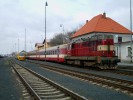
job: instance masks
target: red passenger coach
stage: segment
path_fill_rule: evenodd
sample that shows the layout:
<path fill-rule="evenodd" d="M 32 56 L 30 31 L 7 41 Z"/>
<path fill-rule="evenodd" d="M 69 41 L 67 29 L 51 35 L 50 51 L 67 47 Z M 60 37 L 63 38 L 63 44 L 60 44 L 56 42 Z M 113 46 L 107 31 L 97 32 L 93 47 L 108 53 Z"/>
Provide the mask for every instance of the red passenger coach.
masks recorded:
<path fill-rule="evenodd" d="M 33 60 L 37 60 L 37 50 L 33 50 L 35 51 L 31 51 L 27 53 L 26 58 L 29 59 Z"/>
<path fill-rule="evenodd" d="M 29 59 L 40 60 L 54 61 L 57 62 L 64 62 L 65 61 L 64 58 L 66 56 L 67 52 L 67 44 L 62 44 L 64 45 L 60 45 L 46 48 L 46 60 L 45 57 L 45 49 L 36 50 L 28 53 L 28 57 Z"/>

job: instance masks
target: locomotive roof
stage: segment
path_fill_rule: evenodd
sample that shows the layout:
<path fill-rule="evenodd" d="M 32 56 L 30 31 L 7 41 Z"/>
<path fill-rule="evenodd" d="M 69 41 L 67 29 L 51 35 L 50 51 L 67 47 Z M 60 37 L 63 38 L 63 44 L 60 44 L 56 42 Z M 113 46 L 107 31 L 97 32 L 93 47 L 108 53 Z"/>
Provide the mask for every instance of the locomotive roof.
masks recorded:
<path fill-rule="evenodd" d="M 85 25 L 74 34 L 73 35 L 71 38 L 74 38 L 85 34 L 94 33 L 100 32 L 101 33 L 107 33 L 122 34 L 129 34 L 133 33 L 133 32 L 132 32 L 126 28 L 115 21 L 108 17 L 106 17 L 106 13 L 104 13 L 102 14 L 104 15 L 100 14 L 94 17 L 89 21 L 87 20 Z"/>

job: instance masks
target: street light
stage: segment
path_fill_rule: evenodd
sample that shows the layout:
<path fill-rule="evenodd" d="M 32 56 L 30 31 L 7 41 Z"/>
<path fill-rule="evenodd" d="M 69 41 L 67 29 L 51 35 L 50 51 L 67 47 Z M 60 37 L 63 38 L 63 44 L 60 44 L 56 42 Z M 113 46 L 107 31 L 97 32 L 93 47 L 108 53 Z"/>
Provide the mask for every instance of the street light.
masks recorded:
<path fill-rule="evenodd" d="M 47 0 L 45 3 L 45 62 L 46 60 L 46 8 L 48 5 Z"/>
<path fill-rule="evenodd" d="M 61 25 L 59 26 L 63 28 L 62 39 L 63 44 L 64 42 L 64 25 L 63 24 L 59 24 Z"/>
<path fill-rule="evenodd" d="M 18 39 L 18 54 L 19 52 L 19 37 Z"/>
<path fill-rule="evenodd" d="M 131 0 L 130 1 L 130 24 L 131 36 L 131 51 L 132 49 L 132 4 Z M 131 55 L 131 64 L 132 62 L 132 53 Z"/>
<path fill-rule="evenodd" d="M 32 42 L 30 40 L 31 50 L 32 52 Z"/>

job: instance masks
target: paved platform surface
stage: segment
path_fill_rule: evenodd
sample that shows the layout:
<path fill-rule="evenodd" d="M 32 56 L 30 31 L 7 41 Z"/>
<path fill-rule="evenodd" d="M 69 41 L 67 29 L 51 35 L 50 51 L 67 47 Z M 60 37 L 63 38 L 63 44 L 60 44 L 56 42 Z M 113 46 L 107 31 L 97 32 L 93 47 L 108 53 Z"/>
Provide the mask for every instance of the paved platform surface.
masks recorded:
<path fill-rule="evenodd" d="M 15 78 L 13 72 L 12 74 L 12 70 L 8 63 L 5 59 L 1 59 L 0 57 L 0 100 L 20 100 L 20 94 L 17 82 Z"/>
<path fill-rule="evenodd" d="M 119 65 L 117 66 L 128 66 L 133 67 L 133 63 L 129 63 L 121 62 L 117 64 Z"/>

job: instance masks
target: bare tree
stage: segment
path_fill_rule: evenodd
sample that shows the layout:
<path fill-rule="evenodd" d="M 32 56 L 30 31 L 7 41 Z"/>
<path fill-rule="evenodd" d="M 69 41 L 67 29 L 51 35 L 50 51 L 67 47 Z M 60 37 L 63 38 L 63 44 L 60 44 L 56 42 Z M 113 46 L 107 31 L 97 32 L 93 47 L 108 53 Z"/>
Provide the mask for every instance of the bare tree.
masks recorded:
<path fill-rule="evenodd" d="M 50 45 L 53 46 L 64 44 L 69 43 L 72 35 L 80 28 L 78 27 L 76 28 L 71 31 L 69 31 L 65 33 L 64 34 L 60 33 L 54 36 L 50 41 Z M 81 28 L 83 25 L 80 25 Z"/>
<path fill-rule="evenodd" d="M 50 40 L 50 45 L 53 46 L 54 46 L 58 45 L 63 44 L 63 37 L 62 39 L 63 35 L 62 37 L 63 33 L 62 35 L 61 33 L 56 35 Z"/>

